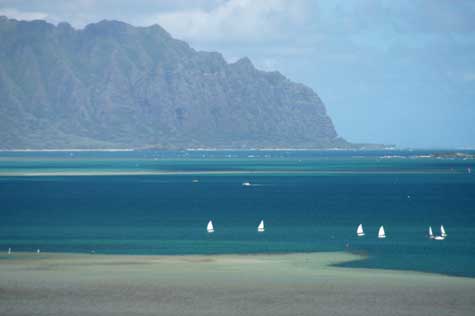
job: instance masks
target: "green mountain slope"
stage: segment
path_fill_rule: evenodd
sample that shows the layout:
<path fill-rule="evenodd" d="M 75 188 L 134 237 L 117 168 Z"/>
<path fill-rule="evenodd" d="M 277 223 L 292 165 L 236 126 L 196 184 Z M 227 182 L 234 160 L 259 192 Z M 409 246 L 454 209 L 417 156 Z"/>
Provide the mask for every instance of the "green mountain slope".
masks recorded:
<path fill-rule="evenodd" d="M 63 22 L 57 26 L 41 21 L 23 22 L 0 17 L 0 148 L 143 148 L 147 147 L 168 148 L 212 147 L 221 148 L 303 147 L 316 148 L 349 146 L 346 142 L 339 138 L 322 102 L 316 93 L 302 84 L 293 83 L 277 72 L 258 71 L 247 57 L 229 65 L 219 53 L 196 51 L 183 42 L 173 38 L 160 26 L 136 27 L 117 21 L 104 21 L 89 25 L 80 31 Z"/>

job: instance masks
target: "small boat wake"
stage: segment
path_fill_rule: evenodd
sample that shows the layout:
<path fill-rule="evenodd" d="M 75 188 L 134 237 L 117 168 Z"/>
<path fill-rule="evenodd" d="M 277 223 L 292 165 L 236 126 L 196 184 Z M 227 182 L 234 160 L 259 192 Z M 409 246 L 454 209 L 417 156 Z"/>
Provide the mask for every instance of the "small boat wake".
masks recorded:
<path fill-rule="evenodd" d="M 254 187 L 263 186 L 263 184 L 259 184 L 253 183 L 246 181 L 248 182 L 244 182 L 240 185 L 247 187 L 252 187 L 250 186 Z"/>

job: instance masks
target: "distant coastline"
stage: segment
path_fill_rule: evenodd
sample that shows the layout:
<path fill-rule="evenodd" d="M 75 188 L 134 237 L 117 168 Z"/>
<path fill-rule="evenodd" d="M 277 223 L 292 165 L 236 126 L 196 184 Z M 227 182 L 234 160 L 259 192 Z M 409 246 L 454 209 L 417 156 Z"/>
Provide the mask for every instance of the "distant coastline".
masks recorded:
<path fill-rule="evenodd" d="M 401 148 L 393 146 L 374 145 L 376 146 L 360 147 L 348 147 L 310 148 L 274 147 L 266 148 L 209 148 L 205 147 L 191 148 L 60 148 L 44 149 L 24 148 L 0 149 L 0 152 L 16 152 L 20 153 L 37 152 L 136 152 L 159 151 L 168 152 L 178 151 L 201 152 L 217 152 L 222 151 L 239 152 L 254 151 L 258 152 L 267 151 L 349 151 L 371 151 L 375 150 L 390 151 L 420 151 L 431 152 L 430 157 L 428 155 L 427 158 L 475 158 L 475 155 L 468 155 L 464 152 L 475 151 L 475 148 Z"/>
<path fill-rule="evenodd" d="M 388 145 L 390 146 L 382 145 L 369 145 L 365 146 L 343 147 L 329 147 L 325 148 L 311 147 L 262 147 L 236 148 L 231 147 L 227 148 L 215 147 L 202 147 L 180 148 L 156 148 L 152 147 L 132 148 L 42 148 L 38 149 L 32 148 L 14 148 L 10 149 L 0 148 L 0 152 L 130 152 L 137 151 L 135 152 L 148 151 L 188 151 L 192 152 L 199 151 L 354 151 L 377 150 L 399 150 L 396 146 Z"/>
<path fill-rule="evenodd" d="M 105 148 L 89 149 L 84 149 L 72 148 L 70 149 L 0 149 L 0 152 L 124 152 L 139 151 L 141 150 L 133 149 L 109 149 Z"/>

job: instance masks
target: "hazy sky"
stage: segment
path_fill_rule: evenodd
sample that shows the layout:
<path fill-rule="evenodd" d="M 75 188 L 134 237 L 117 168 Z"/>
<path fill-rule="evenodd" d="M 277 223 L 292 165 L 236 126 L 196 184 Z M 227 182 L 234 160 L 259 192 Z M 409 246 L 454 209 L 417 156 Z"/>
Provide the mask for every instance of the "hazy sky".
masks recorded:
<path fill-rule="evenodd" d="M 0 14 L 19 19 L 45 19 L 54 23 L 66 21 L 79 28 L 102 19 L 116 19 L 143 26 L 159 23 L 175 37 L 188 41 L 195 49 L 220 51 L 229 62 L 247 55 L 259 69 L 278 70 L 291 79 L 312 87 L 324 101 L 340 135 L 352 142 L 373 142 L 414 147 L 475 147 L 475 1 L 471 0 L 224 0 L 67 0 L 0 0 Z"/>

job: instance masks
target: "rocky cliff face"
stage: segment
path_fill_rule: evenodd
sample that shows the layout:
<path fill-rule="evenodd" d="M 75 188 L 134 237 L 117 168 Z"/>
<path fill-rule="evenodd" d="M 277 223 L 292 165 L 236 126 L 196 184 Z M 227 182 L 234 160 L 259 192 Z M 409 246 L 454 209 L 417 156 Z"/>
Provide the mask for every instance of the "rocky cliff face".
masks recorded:
<path fill-rule="evenodd" d="M 78 30 L 65 23 L 55 26 L 42 21 L 22 22 L 1 17 L 0 23 L 0 148 L 143 148 L 147 147 L 168 148 L 211 147 L 221 148 L 282 147 L 342 147 L 348 144 L 339 138 L 320 98 L 308 87 L 290 81 L 277 72 L 258 71 L 247 57 L 229 65 L 219 53 L 195 51 L 184 42 L 174 39 L 160 26 L 138 27 L 115 21 L 103 21 Z"/>

